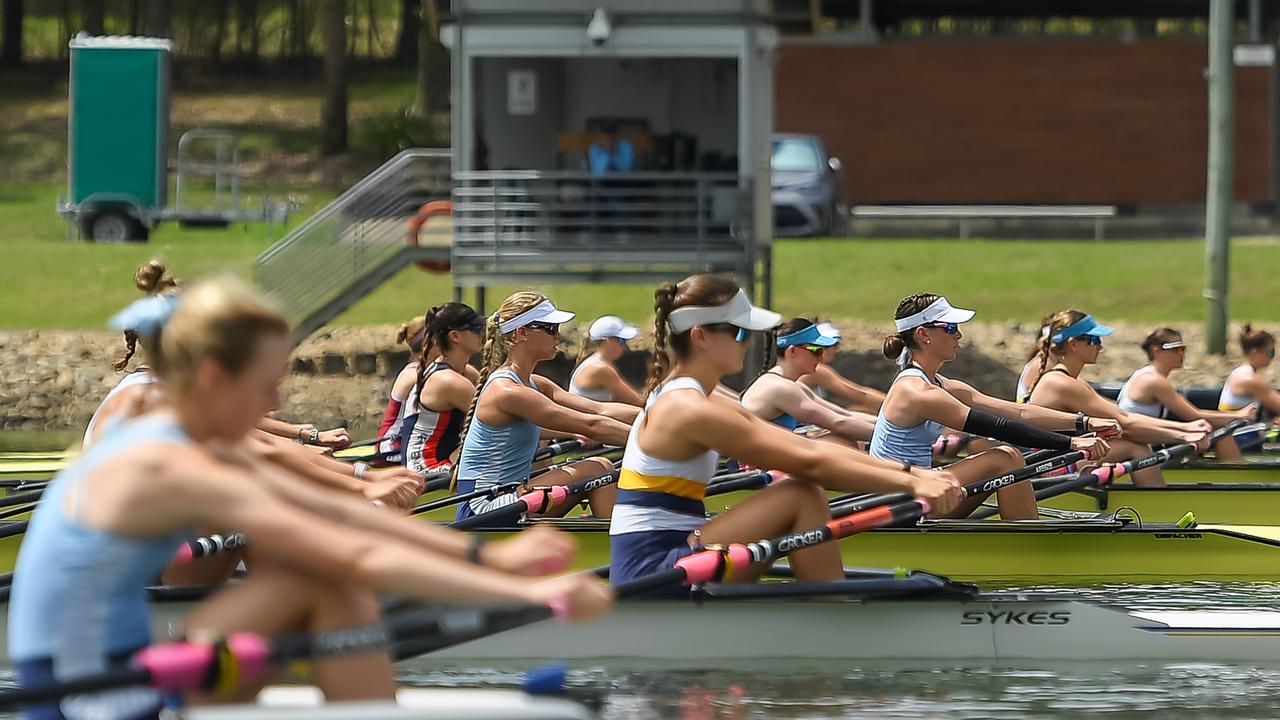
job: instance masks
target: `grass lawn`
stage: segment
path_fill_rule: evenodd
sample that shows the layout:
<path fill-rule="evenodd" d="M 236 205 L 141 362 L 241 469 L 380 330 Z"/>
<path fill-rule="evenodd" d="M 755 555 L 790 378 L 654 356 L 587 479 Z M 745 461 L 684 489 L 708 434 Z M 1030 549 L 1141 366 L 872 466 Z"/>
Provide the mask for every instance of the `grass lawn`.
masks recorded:
<path fill-rule="evenodd" d="M 775 306 L 780 312 L 877 321 L 888 319 L 902 295 L 925 290 L 945 293 L 956 302 L 979 309 L 983 319 L 1034 322 L 1045 312 L 1074 305 L 1106 319 L 1169 323 L 1201 320 L 1204 312 L 1200 295 L 1204 246 L 1198 241 L 1003 241 L 823 239 L 778 241 L 775 251 Z M 100 329 L 109 313 L 138 297 L 130 281 L 138 263 L 159 256 L 182 278 L 195 278 L 225 271 L 248 277 L 253 258 L 270 243 L 264 225 L 239 225 L 227 230 L 183 230 L 174 225 L 162 225 L 149 244 L 102 245 L 66 242 L 64 225 L 52 212 L 59 186 L 46 183 L 0 183 L 0 249 L 7 261 L 0 266 L 0 327 L 10 329 L 51 328 Z M 1274 301 L 1275 278 L 1280 269 L 1280 241 L 1242 239 L 1232 248 L 1232 318 L 1269 322 L 1280 321 L 1280 305 Z M 397 323 L 450 296 L 448 275 L 427 274 L 410 267 L 337 320 L 339 324 Z M 611 312 L 639 322 L 651 314 L 651 288 L 635 286 L 557 286 L 549 289 L 559 303 L 588 317 Z M 328 194 L 317 193 L 293 224 L 317 208 Z M 492 288 L 489 295 L 490 308 L 513 288 Z"/>

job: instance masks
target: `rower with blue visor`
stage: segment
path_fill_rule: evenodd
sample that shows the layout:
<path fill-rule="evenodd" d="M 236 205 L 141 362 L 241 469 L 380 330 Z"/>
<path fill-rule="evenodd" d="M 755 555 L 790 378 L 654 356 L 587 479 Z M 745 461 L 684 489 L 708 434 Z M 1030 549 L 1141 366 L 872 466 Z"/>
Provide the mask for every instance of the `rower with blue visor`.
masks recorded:
<path fill-rule="evenodd" d="M 931 468 L 933 444 L 946 427 L 1024 447 L 1057 450 L 1081 450 L 1096 458 L 1109 451 L 1107 441 L 1097 437 L 1069 438 L 1060 431 L 1114 432 L 1116 423 L 1007 401 L 980 392 L 968 384 L 940 375 L 941 366 L 957 357 L 963 336 L 960 326 L 975 317 L 975 311 L 952 306 L 946 298 L 929 292 L 909 296 L 899 303 L 894 320 L 895 333 L 885 337 L 884 356 L 896 360 L 901 369 L 891 386 L 877 419 L 869 452 L 872 456 L 902 462 L 904 467 Z M 1010 472 L 1024 465 L 1021 453 L 1013 447 L 1001 446 L 968 456 L 946 467 L 965 484 Z M 1007 520 L 1035 519 L 1039 516 L 1033 491 L 1028 482 L 1019 482 L 996 491 L 1001 517 Z M 987 497 L 978 494 L 962 502 L 952 517 L 966 517 Z"/>
<path fill-rule="evenodd" d="M 847 410 L 816 395 L 813 390 L 799 382 L 800 378 L 813 373 L 821 361 L 825 351 L 839 342 L 838 338 L 823 332 L 821 325 L 808 318 L 798 317 L 783 323 L 772 333 L 768 348 L 775 352 L 767 352 L 759 375 L 741 396 L 742 405 L 753 414 L 788 430 L 794 430 L 801 425 L 811 425 L 829 431 L 834 438 L 853 446 L 870 440 L 874 424 L 874 416 L 861 412 Z"/>
<path fill-rule="evenodd" d="M 1202 443 L 1212 429 L 1207 421 L 1180 422 L 1127 411 L 1098 393 L 1080 376 L 1086 366 L 1096 363 L 1103 347 L 1104 338 L 1112 334 L 1112 328 L 1099 324 L 1092 316 L 1077 310 L 1066 310 L 1051 316 L 1048 331 L 1041 341 L 1041 372 L 1028 397 L 1029 404 L 1095 418 L 1105 418 L 1117 423 L 1122 435 L 1112 440 L 1105 461 L 1118 462 L 1150 455 L 1152 444 Z M 1133 483 L 1142 486 L 1163 487 L 1164 480 L 1159 467 L 1133 472 Z"/>

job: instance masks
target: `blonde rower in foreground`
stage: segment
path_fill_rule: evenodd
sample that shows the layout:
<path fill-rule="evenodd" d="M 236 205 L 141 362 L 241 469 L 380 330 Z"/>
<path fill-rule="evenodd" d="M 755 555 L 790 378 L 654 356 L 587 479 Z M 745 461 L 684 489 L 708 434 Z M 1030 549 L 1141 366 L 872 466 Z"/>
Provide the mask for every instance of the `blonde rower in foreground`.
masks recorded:
<path fill-rule="evenodd" d="M 654 365 L 645 406 L 632 428 L 627 444 L 611 526 L 611 582 L 618 583 L 671 567 L 675 561 L 706 545 L 749 541 L 813 527 L 831 520 L 825 489 L 845 491 L 904 491 L 928 500 L 941 513 L 955 509 L 961 488 L 953 475 L 877 459 L 838 444 L 807 440 L 757 417 L 733 401 L 712 393 L 722 377 L 741 372 L 750 333 L 770 329 L 781 319 L 776 313 L 754 307 L 732 279 L 711 275 L 697 275 L 656 290 Z M 791 478 L 776 482 L 707 522 L 703 499 L 721 453 L 757 466 L 775 468 L 792 474 Z M 838 545 L 827 543 L 791 554 L 792 566 L 800 580 L 833 580 L 843 577 Z M 731 581 L 753 582 L 763 568 L 735 574 Z"/>
<path fill-rule="evenodd" d="M 255 561 L 247 578 L 201 604 L 186 621 L 187 637 L 212 639 L 239 630 L 271 635 L 360 625 L 378 620 L 377 592 L 454 601 L 566 603 L 573 619 L 595 618 L 609 608 L 611 593 L 596 580 L 577 575 L 542 580 L 512 575 L 568 566 L 573 544 L 559 532 L 524 533 L 509 541 L 481 546 L 465 535 L 397 516 L 351 496 L 249 465 L 237 447 L 267 409 L 279 403 L 278 387 L 291 350 L 288 325 L 249 290 L 228 280 L 191 287 L 179 298 L 149 298 L 130 308 L 120 326 L 135 327 L 168 399 L 167 408 L 123 424 L 52 481 L 21 545 L 9 607 L 9 651 L 21 686 L 37 687 L 125 665 L 132 653 L 151 641 L 145 589 L 197 526 L 234 527 L 254 538 Z M 313 677 L 329 699 L 391 699 L 394 695 L 393 668 L 385 652 L 317 662 Z M 29 718 L 79 717 L 155 717 L 161 700 L 153 690 L 135 689 L 77 696 L 62 704 L 27 708 Z"/>

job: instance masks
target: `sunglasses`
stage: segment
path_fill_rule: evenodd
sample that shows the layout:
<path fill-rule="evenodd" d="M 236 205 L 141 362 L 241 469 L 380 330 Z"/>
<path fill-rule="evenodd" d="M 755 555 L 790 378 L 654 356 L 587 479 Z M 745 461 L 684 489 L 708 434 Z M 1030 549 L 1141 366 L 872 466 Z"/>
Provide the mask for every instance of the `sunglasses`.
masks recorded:
<path fill-rule="evenodd" d="M 1088 336 L 1079 337 L 1073 339 L 1084 340 L 1088 346 L 1103 346 L 1103 338 L 1100 336 L 1086 335 Z"/>
<path fill-rule="evenodd" d="M 734 338 L 737 343 L 745 343 L 751 336 L 751 331 L 728 323 L 719 323 L 702 326 L 704 329 L 717 332 L 730 332 L 734 333 Z"/>
<path fill-rule="evenodd" d="M 486 320 L 482 317 L 477 317 L 452 329 L 457 330 L 468 331 L 474 333 L 483 335 L 486 331 Z"/>
<path fill-rule="evenodd" d="M 560 325 L 556 323 L 549 323 L 536 321 L 528 323 L 524 326 L 533 329 L 540 330 L 550 335 L 554 336 L 559 334 Z"/>
<path fill-rule="evenodd" d="M 1269 349 L 1266 354 L 1268 358 L 1274 359 L 1276 356 L 1276 350 L 1273 346 L 1273 348 Z"/>
<path fill-rule="evenodd" d="M 959 331 L 959 325 L 956 323 L 931 323 L 923 326 L 924 327 L 942 329 L 946 334 L 953 335 L 957 334 Z"/>
<path fill-rule="evenodd" d="M 821 355 L 827 348 L 822 346 L 814 345 L 804 345 L 803 349 L 815 355 Z"/>

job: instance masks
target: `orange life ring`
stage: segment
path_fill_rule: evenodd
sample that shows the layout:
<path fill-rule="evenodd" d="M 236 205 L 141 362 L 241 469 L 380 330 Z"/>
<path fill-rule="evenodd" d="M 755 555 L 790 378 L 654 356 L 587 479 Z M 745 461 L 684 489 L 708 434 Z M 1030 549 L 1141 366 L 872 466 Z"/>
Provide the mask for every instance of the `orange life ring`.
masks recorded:
<path fill-rule="evenodd" d="M 421 206 L 415 216 L 409 221 L 406 242 L 409 246 L 419 246 L 419 235 L 422 227 L 431 217 L 446 214 L 452 215 L 453 207 L 451 201 L 429 201 Z M 422 270 L 430 272 L 449 272 L 451 268 L 451 260 L 442 261 L 421 261 L 417 264 Z"/>

